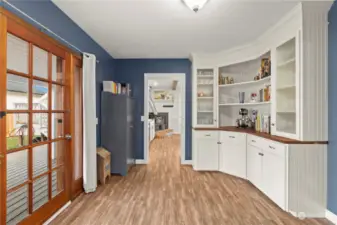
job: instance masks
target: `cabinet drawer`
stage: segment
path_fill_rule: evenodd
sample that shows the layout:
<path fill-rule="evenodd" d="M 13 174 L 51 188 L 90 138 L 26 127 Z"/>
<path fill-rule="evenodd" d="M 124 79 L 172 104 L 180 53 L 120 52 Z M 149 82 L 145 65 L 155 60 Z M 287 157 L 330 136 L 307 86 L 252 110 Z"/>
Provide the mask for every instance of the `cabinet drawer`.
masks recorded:
<path fill-rule="evenodd" d="M 247 135 L 247 144 L 254 146 L 261 149 L 265 146 L 266 146 L 266 139 L 261 138 L 254 135 Z"/>
<path fill-rule="evenodd" d="M 210 139 L 214 139 L 214 138 L 218 139 L 218 131 L 197 131 L 196 134 L 196 138 Z"/>
<path fill-rule="evenodd" d="M 286 147 L 287 145 L 280 143 L 272 141 L 266 140 L 263 149 L 264 153 L 270 153 L 276 155 L 283 157 L 282 158 L 286 156 Z"/>
<path fill-rule="evenodd" d="M 245 139 L 246 135 L 247 134 L 235 132 L 221 131 L 220 136 L 221 134 L 221 138 L 225 138 L 226 139 L 228 138 L 234 140 L 241 141 Z"/>

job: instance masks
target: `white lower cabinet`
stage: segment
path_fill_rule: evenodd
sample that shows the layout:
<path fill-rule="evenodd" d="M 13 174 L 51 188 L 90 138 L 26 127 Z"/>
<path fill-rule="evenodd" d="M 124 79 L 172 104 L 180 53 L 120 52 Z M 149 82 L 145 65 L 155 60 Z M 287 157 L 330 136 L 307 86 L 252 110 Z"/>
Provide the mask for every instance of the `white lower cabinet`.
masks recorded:
<path fill-rule="evenodd" d="M 262 150 L 256 147 L 249 144 L 247 146 L 247 179 L 258 188 L 261 189 L 262 187 L 262 154 L 263 156 Z"/>
<path fill-rule="evenodd" d="M 197 130 L 195 139 L 196 143 L 195 149 L 196 157 L 195 164 L 194 166 L 195 170 L 204 171 L 218 171 L 219 169 L 219 148 L 218 131 L 198 131 Z"/>
<path fill-rule="evenodd" d="M 281 209 L 286 209 L 286 145 L 263 139 L 250 136 L 248 139 L 250 140 L 247 145 L 247 179 L 278 205 Z"/>
<path fill-rule="evenodd" d="M 220 155 L 219 159 L 220 165 L 219 171 L 235 176 L 246 179 L 247 178 L 246 157 L 247 159 L 246 152 L 246 134 L 242 133 L 221 131 L 220 134 Z"/>
<path fill-rule="evenodd" d="M 276 145 L 271 142 L 267 149 L 263 149 L 262 166 L 262 176 L 263 182 L 262 189 L 265 194 L 277 204 L 280 208 L 285 209 L 286 207 L 286 160 L 284 152 L 285 152 L 285 146 L 276 147 L 272 147 Z"/>
<path fill-rule="evenodd" d="M 296 216 L 317 217 L 325 217 L 326 203 L 326 182 L 323 181 L 327 179 L 326 166 L 327 145 L 323 144 L 285 144 L 260 137 L 254 135 L 237 132 L 217 131 L 194 131 L 192 132 L 193 144 L 192 142 L 193 154 L 193 169 L 203 171 L 220 171 L 228 174 L 247 179 L 267 196 L 282 209 Z"/>

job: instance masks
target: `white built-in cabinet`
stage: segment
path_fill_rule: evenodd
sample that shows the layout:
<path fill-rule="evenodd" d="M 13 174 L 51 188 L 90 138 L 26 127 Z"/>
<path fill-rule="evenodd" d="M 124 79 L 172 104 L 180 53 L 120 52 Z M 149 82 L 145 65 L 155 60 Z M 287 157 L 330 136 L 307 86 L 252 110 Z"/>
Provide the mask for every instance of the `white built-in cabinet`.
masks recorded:
<path fill-rule="evenodd" d="M 324 217 L 326 206 L 326 183 L 327 175 L 326 171 L 327 151 L 327 145 L 323 144 L 285 144 L 249 134 L 238 132 L 234 132 L 210 130 L 193 130 L 192 134 L 193 162 L 193 168 L 197 171 L 219 171 L 239 178 L 246 179 L 262 192 L 282 209 L 296 216 L 317 217 Z"/>
<path fill-rule="evenodd" d="M 327 144 L 308 144 L 328 141 L 328 92 L 327 59 L 328 12 L 333 1 L 306 1 L 300 3 L 271 28 L 258 38 L 247 45 L 215 53 L 191 54 L 192 66 L 192 127 L 192 158 L 194 170 L 217 170 L 241 178 L 247 179 L 281 208 L 297 216 L 316 217 L 325 217 L 327 194 Z M 263 115 L 268 114 L 271 118 L 271 134 L 300 141 L 285 142 L 297 144 L 285 144 L 256 136 L 251 134 L 230 132 L 212 129 L 209 131 L 204 129 L 234 126 L 241 107 L 250 110 L 256 110 Z M 261 60 L 270 57 L 271 61 L 271 71 L 270 76 L 259 80 L 253 80 L 258 73 Z M 270 84 L 271 91 L 270 100 L 264 100 L 254 101 L 250 98 L 251 94 Z M 223 83 L 222 77 L 234 77 L 234 84 Z M 245 103 L 239 103 L 238 92 L 245 92 Z"/>
<path fill-rule="evenodd" d="M 192 107 L 193 119 L 192 124 L 193 128 L 209 127 L 234 126 L 236 119 L 240 117 L 239 112 L 240 108 L 246 108 L 250 111 L 256 110 L 263 115 L 271 115 L 271 134 L 303 141 L 328 141 L 328 112 L 327 101 L 328 97 L 327 66 L 327 29 L 328 25 L 327 14 L 332 2 L 322 1 L 319 2 L 301 2 L 273 27 L 259 38 L 244 46 L 211 54 L 191 54 L 193 72 L 192 77 Z M 261 59 L 271 58 L 271 76 L 257 81 L 253 78 L 258 74 Z M 253 101 L 250 97 L 252 93 L 258 93 L 263 88 L 270 85 L 271 90 L 270 101 Z M 234 77 L 234 84 L 224 84 L 219 77 Z M 238 92 L 245 92 L 245 103 L 239 103 Z M 205 96 L 198 96 L 199 93 L 205 93 Z"/>

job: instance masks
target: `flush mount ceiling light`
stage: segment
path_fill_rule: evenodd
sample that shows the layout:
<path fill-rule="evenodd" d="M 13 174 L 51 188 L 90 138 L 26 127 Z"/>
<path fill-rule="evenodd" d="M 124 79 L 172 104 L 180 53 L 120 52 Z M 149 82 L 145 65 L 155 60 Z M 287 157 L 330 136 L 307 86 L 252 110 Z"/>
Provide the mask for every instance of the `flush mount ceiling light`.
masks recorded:
<path fill-rule="evenodd" d="M 197 12 L 203 8 L 204 6 L 208 1 L 209 0 L 182 0 L 189 8 L 195 12 Z"/>

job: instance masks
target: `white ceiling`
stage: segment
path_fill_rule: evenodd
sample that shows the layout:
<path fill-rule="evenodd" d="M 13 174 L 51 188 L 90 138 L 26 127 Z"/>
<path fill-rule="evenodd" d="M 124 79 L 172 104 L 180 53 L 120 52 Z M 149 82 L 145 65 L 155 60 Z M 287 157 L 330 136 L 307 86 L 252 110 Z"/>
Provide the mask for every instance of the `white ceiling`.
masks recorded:
<path fill-rule="evenodd" d="M 53 0 L 54 3 L 115 58 L 187 58 L 193 52 L 200 52 L 207 53 L 220 51 L 246 44 L 255 39 L 274 24 L 296 5 L 295 1 L 271 0 L 210 0 L 200 12 L 194 13 L 179 0 L 87 0 L 83 1 L 77 0 Z"/>

